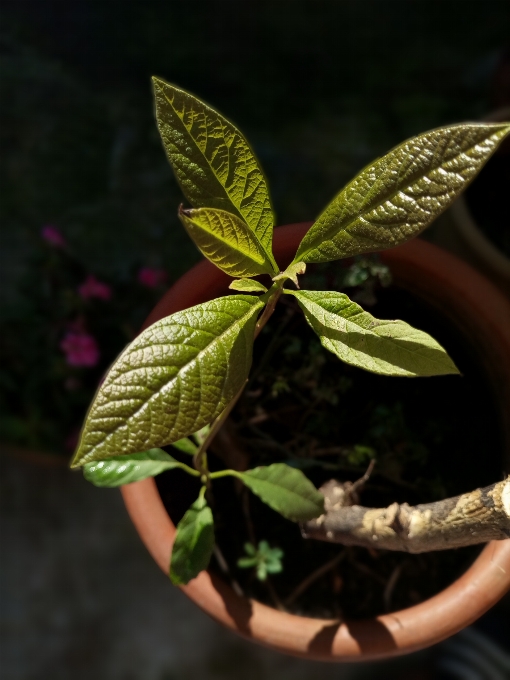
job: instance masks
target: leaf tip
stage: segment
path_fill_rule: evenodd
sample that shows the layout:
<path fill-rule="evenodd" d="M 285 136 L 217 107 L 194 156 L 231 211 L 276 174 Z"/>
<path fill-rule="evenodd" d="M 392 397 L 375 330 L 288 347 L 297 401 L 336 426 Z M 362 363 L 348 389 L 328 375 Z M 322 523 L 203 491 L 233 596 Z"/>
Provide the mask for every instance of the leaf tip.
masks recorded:
<path fill-rule="evenodd" d="M 184 208 L 183 204 L 182 202 L 179 206 L 178 211 L 178 216 L 180 217 L 182 216 L 190 218 L 192 210 L 188 208 Z"/>

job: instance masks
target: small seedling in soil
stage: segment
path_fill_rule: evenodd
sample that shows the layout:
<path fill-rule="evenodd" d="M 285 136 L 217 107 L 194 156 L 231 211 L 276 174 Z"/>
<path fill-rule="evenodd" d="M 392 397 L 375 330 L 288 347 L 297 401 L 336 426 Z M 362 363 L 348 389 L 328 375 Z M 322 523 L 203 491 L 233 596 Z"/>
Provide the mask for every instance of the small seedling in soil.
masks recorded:
<path fill-rule="evenodd" d="M 255 568 L 257 578 L 261 581 L 265 581 L 268 574 L 274 574 L 282 572 L 283 568 L 282 562 L 283 552 L 280 548 L 270 548 L 268 541 L 263 540 L 258 543 L 258 548 L 249 542 L 245 543 L 244 548 L 247 557 L 239 558 L 236 565 L 241 568 Z"/>
<path fill-rule="evenodd" d="M 348 487 L 334 481 L 319 491 L 301 469 L 280 461 L 244 470 L 210 468 L 207 454 L 245 388 L 251 371 L 253 342 L 267 324 L 278 303 L 290 298 L 317 337 L 316 362 L 325 350 L 347 364 L 379 375 L 412 378 L 458 374 L 456 365 L 435 338 L 401 320 L 378 319 L 360 305 L 371 303 L 369 288 L 365 298 L 351 299 L 345 292 L 300 288 L 307 266 L 361 256 L 397 246 L 420 234 L 467 186 L 510 131 L 510 123 L 492 124 L 468 123 L 437 128 L 407 140 L 367 166 L 332 199 L 302 239 L 292 262 L 281 272 L 273 255 L 272 243 L 275 220 L 265 176 L 248 142 L 237 128 L 214 109 L 178 87 L 154 78 L 157 123 L 165 151 L 188 204 L 178 207 L 179 220 L 202 254 L 231 278 L 230 289 L 235 292 L 170 315 L 147 328 L 120 354 L 99 388 L 85 421 L 71 467 L 83 467 L 86 479 L 99 486 L 119 486 L 178 468 L 200 481 L 200 493 L 178 524 L 169 573 L 174 584 L 186 584 L 208 565 L 215 546 L 214 499 L 216 480 L 230 476 L 243 484 L 264 503 L 290 521 L 301 523 L 304 536 L 352 545 L 418 552 L 505 538 L 510 527 L 503 496 L 509 482 L 501 482 L 456 501 L 449 499 L 418 508 L 395 504 L 381 510 L 353 507 Z M 260 578 L 281 567 L 280 555 L 261 542 L 249 557 Z M 370 277 L 384 279 L 385 273 L 374 261 L 361 259 L 350 271 L 346 285 L 362 284 Z M 373 457 L 369 445 L 359 445 L 351 450 L 350 461 L 364 466 Z M 290 384 L 279 375 L 271 388 L 275 396 L 286 393 Z M 479 521 L 472 504 L 483 509 L 484 522 Z M 450 521 L 450 508 L 458 508 L 454 521 Z M 161 448 L 171 445 L 177 458 Z M 470 512 L 461 511 L 470 501 Z"/>

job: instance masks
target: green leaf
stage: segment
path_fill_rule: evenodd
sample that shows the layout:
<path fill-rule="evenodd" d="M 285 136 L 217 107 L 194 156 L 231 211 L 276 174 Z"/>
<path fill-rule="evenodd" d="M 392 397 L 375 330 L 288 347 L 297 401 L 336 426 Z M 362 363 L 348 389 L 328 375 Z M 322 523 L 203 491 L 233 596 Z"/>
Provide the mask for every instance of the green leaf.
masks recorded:
<path fill-rule="evenodd" d="M 323 346 L 347 363 L 378 374 L 394 376 L 426 376 L 452 374 L 459 372 L 447 353 L 432 337 L 400 320 L 378 320 L 349 299 L 347 295 L 338 292 L 318 291 L 292 291 L 304 313 L 309 324 L 319 337 Z"/>
<path fill-rule="evenodd" d="M 189 455 L 194 456 L 198 450 L 198 446 L 192 442 L 189 438 L 186 437 L 171 443 L 172 446 L 180 451 Z"/>
<path fill-rule="evenodd" d="M 321 515 L 324 511 L 324 498 L 302 472 L 282 463 L 278 463 L 265 467 L 259 467 L 243 472 L 235 472 L 235 476 L 242 480 L 245 485 L 265 503 L 288 519 L 295 521 L 307 521 Z"/>
<path fill-rule="evenodd" d="M 170 569 L 170 579 L 174 585 L 185 585 L 208 566 L 215 542 L 213 515 L 203 496 L 195 501 L 178 524 L 175 541 L 173 546 Z"/>
<path fill-rule="evenodd" d="M 143 332 L 123 352 L 113 365 L 99 389 L 89 411 L 72 465 L 76 467 L 93 460 L 106 459 L 117 455 L 137 452 L 169 444 L 195 432 L 219 415 L 244 384 L 251 364 L 254 330 L 258 313 L 264 305 L 258 297 L 247 295 L 231 295 L 201 304 L 158 321 Z"/>
<path fill-rule="evenodd" d="M 272 240 L 274 217 L 264 174 L 251 148 L 238 129 L 216 111 L 190 94 L 158 78 L 153 79 L 157 123 L 168 158 L 183 192 L 194 208 L 206 207 L 220 209 L 236 215 L 242 219 L 251 227 L 271 262 L 274 263 L 272 252 Z"/>
<path fill-rule="evenodd" d="M 228 275 L 237 277 L 252 276 L 263 274 L 273 274 L 273 267 L 251 228 L 240 218 L 223 210 L 204 208 L 184 210 L 181 205 L 179 212 L 179 217 L 188 233 L 203 255 Z"/>
<path fill-rule="evenodd" d="M 107 460 L 100 460 L 85 464 L 83 469 L 83 473 L 86 480 L 99 487 L 116 487 L 142 480 L 146 478 L 155 476 L 166 470 L 179 468 L 198 476 L 198 472 L 179 462 L 171 456 L 160 449 L 155 448 L 145 452 L 114 457 Z"/>
<path fill-rule="evenodd" d="M 410 139 L 367 167 L 334 198 L 307 233 L 299 246 L 295 259 L 307 262 L 324 262 L 396 246 L 417 235 L 447 208 L 476 175 L 510 130 L 510 124 L 464 124 L 439 128 Z"/>
<path fill-rule="evenodd" d="M 256 292 L 265 293 L 268 289 L 262 284 L 255 280 L 251 279 L 242 278 L 240 279 L 236 279 L 231 282 L 229 286 L 230 289 L 236 290 L 244 292 Z"/>
<path fill-rule="evenodd" d="M 241 568 L 249 568 L 253 567 L 257 565 L 258 561 L 257 557 L 246 557 L 242 558 L 239 558 L 237 562 L 237 566 Z"/>
<path fill-rule="evenodd" d="M 247 541 L 244 545 L 245 552 L 249 555 L 251 556 L 255 556 L 257 551 L 256 550 L 255 546 L 251 543 Z"/>
<path fill-rule="evenodd" d="M 298 261 L 290 264 L 285 271 L 280 273 L 272 278 L 273 281 L 284 280 L 288 279 L 292 280 L 295 285 L 299 289 L 298 275 L 304 274 L 306 270 L 306 266 L 305 262 Z"/>

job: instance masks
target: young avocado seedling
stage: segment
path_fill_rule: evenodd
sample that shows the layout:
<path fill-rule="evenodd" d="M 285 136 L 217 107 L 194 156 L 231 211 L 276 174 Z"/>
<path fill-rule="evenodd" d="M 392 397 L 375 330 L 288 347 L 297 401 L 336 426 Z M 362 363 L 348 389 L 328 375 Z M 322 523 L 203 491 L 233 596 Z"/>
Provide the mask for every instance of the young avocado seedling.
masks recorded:
<path fill-rule="evenodd" d="M 289 520 L 304 523 L 304 531 L 321 539 L 367 544 L 371 538 L 339 530 L 331 518 L 338 509 L 301 471 L 280 462 L 240 472 L 232 469 L 209 471 L 206 451 L 241 394 L 250 372 L 253 342 L 270 317 L 282 295 L 293 295 L 323 347 L 345 362 L 374 373 L 389 376 L 416 377 L 459 373 L 452 360 L 434 338 L 400 320 L 378 320 L 343 293 L 299 289 L 299 279 L 309 263 L 322 263 L 394 247 L 418 235 L 454 201 L 510 132 L 510 124 L 461 124 L 438 128 L 407 140 L 362 170 L 327 206 L 303 238 L 291 264 L 281 272 L 272 253 L 274 218 L 265 176 L 248 142 L 233 124 L 191 94 L 154 77 L 157 125 L 169 160 L 189 207 L 181 205 L 177 213 L 184 227 L 204 256 L 232 278 L 233 293 L 195 306 L 162 319 L 143 331 L 118 357 L 99 388 L 87 415 L 71 467 L 83 467 L 86 478 L 97 486 L 116 487 L 178 468 L 201 480 L 201 491 L 178 525 L 169 574 L 174 584 L 185 584 L 208 565 L 214 546 L 214 517 L 206 498 L 208 489 L 219 477 L 234 476 L 269 506 Z M 280 554 L 270 553 L 260 544 L 258 550 L 251 546 L 241 566 L 257 566 L 259 577 L 280 567 Z M 504 513 L 493 520 L 489 538 L 504 537 L 510 519 Z M 170 444 L 191 457 L 187 466 L 160 448 Z M 484 542 L 489 534 L 469 531 L 463 542 Z M 502 483 L 490 486 L 492 496 L 505 493 Z M 253 278 L 265 276 L 266 286 Z M 394 544 L 391 549 L 409 549 Z"/>

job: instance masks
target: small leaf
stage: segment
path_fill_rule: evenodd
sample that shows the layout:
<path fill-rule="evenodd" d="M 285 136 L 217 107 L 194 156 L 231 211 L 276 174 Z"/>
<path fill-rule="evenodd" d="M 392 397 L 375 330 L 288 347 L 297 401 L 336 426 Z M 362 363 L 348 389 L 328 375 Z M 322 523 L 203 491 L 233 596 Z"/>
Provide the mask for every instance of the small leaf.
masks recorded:
<path fill-rule="evenodd" d="M 158 321 L 143 332 L 124 351 L 113 365 L 98 391 L 89 411 L 72 465 L 76 467 L 93 460 L 101 460 L 122 454 L 134 453 L 169 444 L 195 432 L 218 416 L 242 387 L 247 377 L 251 363 L 254 330 L 257 316 L 263 304 L 258 297 L 247 295 L 231 295 L 201 304 Z"/>
<path fill-rule="evenodd" d="M 251 543 L 247 541 L 244 545 L 245 552 L 249 555 L 251 556 L 255 556 L 256 554 L 256 550 L 255 546 Z"/>
<path fill-rule="evenodd" d="M 96 461 L 86 464 L 83 469 L 83 473 L 86 480 L 99 487 L 116 487 L 138 481 L 155 476 L 166 470 L 181 468 L 195 475 L 200 474 L 176 460 L 171 456 L 160 449 L 152 449 L 145 452 L 116 457 L 105 460 Z"/>
<path fill-rule="evenodd" d="M 189 235 L 205 257 L 230 276 L 245 277 L 274 273 L 273 268 L 251 228 L 240 218 L 228 212 L 211 208 L 185 209 L 181 206 L 179 210 L 179 217 Z"/>
<path fill-rule="evenodd" d="M 283 280 L 288 279 L 292 280 L 295 285 L 299 290 L 298 275 L 304 274 L 306 270 L 306 266 L 305 262 L 297 261 L 288 266 L 286 270 L 273 277 L 273 281 Z"/>
<path fill-rule="evenodd" d="M 236 215 L 250 226 L 273 265 L 272 241 L 274 218 L 265 177 L 259 164 L 247 141 L 236 127 L 216 111 L 192 95 L 158 78 L 153 79 L 157 123 L 168 159 L 184 194 L 194 208 L 208 207 L 223 210 Z"/>
<path fill-rule="evenodd" d="M 258 580 L 263 581 L 265 581 L 267 577 L 267 567 L 266 563 L 263 561 L 258 563 L 257 568 L 257 576 Z"/>
<path fill-rule="evenodd" d="M 214 525 L 212 513 L 204 498 L 201 497 L 195 501 L 178 524 L 175 541 L 173 546 L 170 569 L 170 579 L 174 585 L 185 585 L 208 566 L 214 546 Z"/>
<path fill-rule="evenodd" d="M 175 448 L 182 452 L 192 456 L 198 451 L 198 446 L 192 442 L 189 438 L 186 437 L 171 443 L 171 445 Z"/>
<path fill-rule="evenodd" d="M 278 463 L 265 467 L 259 467 L 243 472 L 232 472 L 254 493 L 262 499 L 265 503 L 288 519 L 295 521 L 307 521 L 322 514 L 324 510 L 324 498 L 303 473 L 282 463 Z"/>
<path fill-rule="evenodd" d="M 242 278 L 240 279 L 235 279 L 230 283 L 229 288 L 235 290 L 243 292 L 256 292 L 265 293 L 268 289 L 262 284 L 255 280 L 251 279 Z"/>
<path fill-rule="evenodd" d="M 204 443 L 208 436 L 210 432 L 211 427 L 210 423 L 208 423 L 191 435 L 199 447 Z"/>
<path fill-rule="evenodd" d="M 323 346 L 347 363 L 378 374 L 394 376 L 426 376 L 452 374 L 459 372 L 447 353 L 432 337 L 400 320 L 378 320 L 349 299 L 347 295 L 341 293 L 324 291 L 292 291 L 297 300 L 309 324 L 319 337 Z"/>
<path fill-rule="evenodd" d="M 307 262 L 324 262 L 396 246 L 417 235 L 448 207 L 476 175 L 510 130 L 510 124 L 463 124 L 439 128 L 410 139 L 367 167 L 334 198 L 307 233 L 299 246 L 295 259 Z"/>
<path fill-rule="evenodd" d="M 257 565 L 257 557 L 245 557 L 243 558 L 239 558 L 237 562 L 237 566 L 241 568 L 249 568 L 253 567 Z"/>

